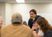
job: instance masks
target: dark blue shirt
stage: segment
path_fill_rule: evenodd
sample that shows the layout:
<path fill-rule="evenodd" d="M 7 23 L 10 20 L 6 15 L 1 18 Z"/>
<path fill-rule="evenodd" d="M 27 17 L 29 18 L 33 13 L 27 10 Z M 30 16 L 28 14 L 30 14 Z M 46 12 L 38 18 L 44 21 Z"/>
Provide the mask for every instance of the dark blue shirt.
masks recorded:
<path fill-rule="evenodd" d="M 33 20 L 34 19 L 29 19 L 28 24 L 31 29 L 33 25 L 33 23 L 40 17 L 42 16 L 37 15 L 35 18 L 34 22 Z"/>

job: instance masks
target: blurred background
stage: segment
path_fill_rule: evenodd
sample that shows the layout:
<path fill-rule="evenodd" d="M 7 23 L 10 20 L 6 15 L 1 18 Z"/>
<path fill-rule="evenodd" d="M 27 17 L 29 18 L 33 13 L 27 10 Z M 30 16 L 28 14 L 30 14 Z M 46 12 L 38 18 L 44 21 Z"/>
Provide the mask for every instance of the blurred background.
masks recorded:
<path fill-rule="evenodd" d="M 25 20 L 28 24 L 29 15 L 29 11 L 32 9 L 35 9 L 37 12 L 37 14 L 42 16 L 46 18 L 51 25 L 52 25 L 52 0 L 0 0 L 0 16 L 3 16 L 5 26 L 6 26 L 11 23 L 11 18 L 12 14 L 16 13 L 20 13 L 22 15 L 23 19 L 24 22 Z"/>

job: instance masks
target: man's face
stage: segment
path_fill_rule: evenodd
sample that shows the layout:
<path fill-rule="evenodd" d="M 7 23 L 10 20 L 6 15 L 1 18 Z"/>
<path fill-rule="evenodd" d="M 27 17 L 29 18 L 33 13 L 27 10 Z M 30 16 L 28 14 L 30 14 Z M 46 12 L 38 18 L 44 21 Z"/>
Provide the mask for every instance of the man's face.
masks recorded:
<path fill-rule="evenodd" d="M 2 26 L 3 22 L 3 18 L 1 16 L 0 18 L 0 26 Z"/>
<path fill-rule="evenodd" d="M 36 16 L 37 15 L 32 12 L 30 12 L 30 18 L 35 18 Z"/>

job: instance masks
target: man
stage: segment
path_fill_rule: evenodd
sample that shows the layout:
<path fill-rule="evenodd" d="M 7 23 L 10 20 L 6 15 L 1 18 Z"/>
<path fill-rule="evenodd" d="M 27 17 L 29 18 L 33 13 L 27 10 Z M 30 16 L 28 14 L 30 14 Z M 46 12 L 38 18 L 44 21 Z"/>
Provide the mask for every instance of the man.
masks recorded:
<path fill-rule="evenodd" d="M 11 22 L 12 20 L 12 24 L 2 29 L 2 37 L 32 37 L 31 29 L 29 27 L 22 24 L 23 23 L 22 18 L 23 17 L 19 14 L 13 14 L 12 17 Z"/>
<path fill-rule="evenodd" d="M 30 18 L 28 22 L 29 27 L 32 28 L 33 24 L 32 26 L 34 19 L 36 21 L 38 17 L 39 17 L 41 16 L 37 15 L 37 13 L 35 9 L 31 9 L 29 13 L 30 13 Z"/>
<path fill-rule="evenodd" d="M 3 19 L 1 15 L 0 18 L 0 37 L 1 37 L 1 28 L 3 24 Z"/>

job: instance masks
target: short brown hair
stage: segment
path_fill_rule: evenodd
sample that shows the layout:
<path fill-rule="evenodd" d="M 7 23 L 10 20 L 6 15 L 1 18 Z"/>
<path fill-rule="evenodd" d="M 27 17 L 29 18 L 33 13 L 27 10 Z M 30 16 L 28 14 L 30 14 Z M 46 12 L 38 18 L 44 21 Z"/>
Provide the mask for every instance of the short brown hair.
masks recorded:
<path fill-rule="evenodd" d="M 32 13 L 37 14 L 35 9 L 31 9 L 30 12 L 34 12 Z"/>

